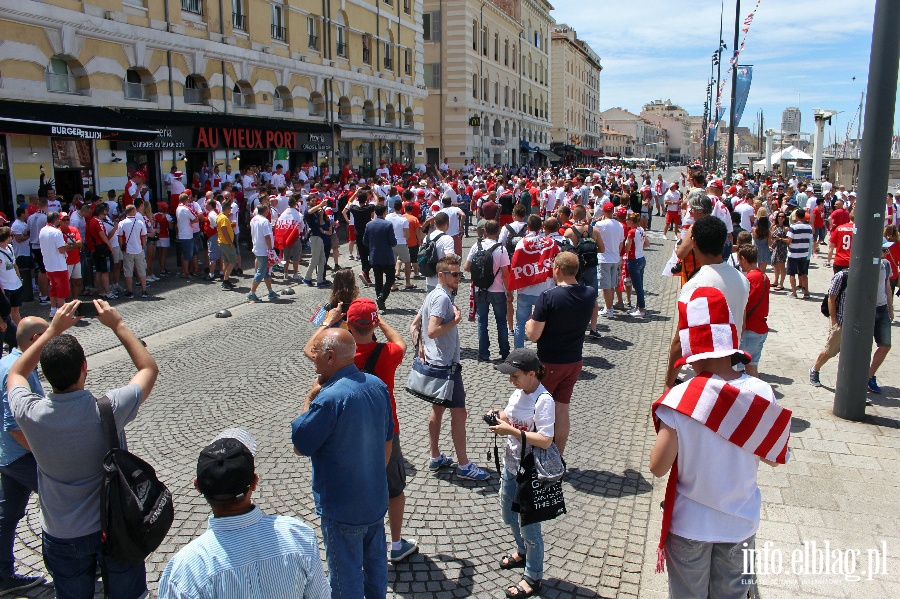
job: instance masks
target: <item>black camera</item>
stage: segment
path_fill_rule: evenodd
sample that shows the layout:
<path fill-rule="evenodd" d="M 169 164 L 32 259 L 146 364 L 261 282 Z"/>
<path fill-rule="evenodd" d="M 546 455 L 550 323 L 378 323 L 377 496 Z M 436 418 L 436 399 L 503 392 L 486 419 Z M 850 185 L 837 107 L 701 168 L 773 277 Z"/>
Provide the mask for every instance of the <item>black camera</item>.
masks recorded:
<path fill-rule="evenodd" d="M 489 426 L 495 426 L 499 425 L 499 418 L 497 412 L 491 412 L 482 416 L 485 423 Z"/>

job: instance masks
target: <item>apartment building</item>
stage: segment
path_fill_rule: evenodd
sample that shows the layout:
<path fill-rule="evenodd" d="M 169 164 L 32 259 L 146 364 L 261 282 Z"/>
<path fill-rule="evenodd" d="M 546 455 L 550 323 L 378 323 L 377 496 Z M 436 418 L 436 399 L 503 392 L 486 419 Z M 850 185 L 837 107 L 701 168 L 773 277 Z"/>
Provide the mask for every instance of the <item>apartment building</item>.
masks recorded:
<path fill-rule="evenodd" d="M 554 151 L 563 154 L 569 161 L 600 156 L 602 147 L 599 103 L 601 63 L 600 59 L 587 43 L 579 39 L 575 29 L 565 24 L 556 24 L 552 32 L 552 86 L 554 100 L 551 111 L 552 130 L 551 135 Z"/>

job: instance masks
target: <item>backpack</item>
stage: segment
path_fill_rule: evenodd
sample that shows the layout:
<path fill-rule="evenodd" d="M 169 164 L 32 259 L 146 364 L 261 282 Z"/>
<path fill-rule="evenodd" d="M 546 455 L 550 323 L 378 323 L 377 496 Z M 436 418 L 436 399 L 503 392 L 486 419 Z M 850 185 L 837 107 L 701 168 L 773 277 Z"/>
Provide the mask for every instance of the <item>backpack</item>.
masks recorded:
<path fill-rule="evenodd" d="M 596 242 L 592 236 L 592 225 L 589 224 L 587 234 L 583 236 L 576 226 L 571 228 L 578 240 L 574 250 L 579 259 L 579 277 L 587 268 L 596 268 L 598 264 L 598 248 Z"/>
<path fill-rule="evenodd" d="M 104 553 L 118 560 L 131 564 L 139 564 L 162 543 L 174 519 L 174 512 L 171 493 L 157 477 L 154 468 L 141 459 L 120 447 L 113 411 L 109 397 L 105 395 L 97 400 L 102 425 L 110 448 L 103 460 L 104 476 L 101 486 L 100 512 L 102 533 L 101 544 Z M 105 595 L 108 596 L 108 576 L 104 565 L 102 572 Z"/>
<path fill-rule="evenodd" d="M 821 313 L 826 317 L 830 317 L 829 299 L 830 295 L 826 293 L 821 304 Z M 842 279 L 837 297 L 839 303 L 841 295 L 845 292 L 849 276 L 849 275 L 845 269 Z"/>
<path fill-rule="evenodd" d="M 427 236 L 419 248 L 417 260 L 420 273 L 424 276 L 429 277 L 433 277 L 437 275 L 436 266 L 439 259 L 437 255 L 437 248 L 436 241 L 446 233 L 441 232 L 433 238 Z"/>
<path fill-rule="evenodd" d="M 471 258 L 471 273 L 472 281 L 476 288 L 483 290 L 487 290 L 494 282 L 499 271 L 494 270 L 493 252 L 502 245 L 498 243 L 493 244 L 490 248 L 486 249 L 482 246 L 482 242 L 479 241 Z"/>
<path fill-rule="evenodd" d="M 507 252 L 511 260 L 517 245 L 520 239 L 524 238 L 526 229 L 525 225 L 517 232 L 510 224 L 506 224 L 505 227 L 507 231 L 508 235 L 507 239 L 505 243 Z"/>

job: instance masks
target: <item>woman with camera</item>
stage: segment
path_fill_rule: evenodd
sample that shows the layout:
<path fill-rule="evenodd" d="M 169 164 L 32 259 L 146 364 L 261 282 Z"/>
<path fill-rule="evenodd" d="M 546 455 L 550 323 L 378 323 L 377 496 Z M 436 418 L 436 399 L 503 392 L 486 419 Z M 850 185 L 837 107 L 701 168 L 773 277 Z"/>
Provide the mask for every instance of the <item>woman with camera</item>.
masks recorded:
<path fill-rule="evenodd" d="M 505 361 L 494 366 L 499 372 L 509 375 L 509 380 L 516 389 L 512 394 L 504 411 L 494 410 L 485 415 L 484 419 L 494 434 L 508 436 L 501 477 L 500 501 L 503 522 L 511 528 L 516 546 L 516 551 L 503 557 L 499 565 L 501 569 L 516 569 L 524 566 L 524 580 L 506 590 L 506 596 L 518 599 L 539 594 L 543 572 L 544 546 L 540 522 L 521 526 L 519 514 L 512 511 L 512 505 L 517 486 L 516 477 L 522 452 L 522 440 L 528 446 L 548 449 L 553 443 L 555 416 L 555 403 L 551 395 L 541 384 L 546 372 L 535 352 L 524 347 L 512 351 Z"/>

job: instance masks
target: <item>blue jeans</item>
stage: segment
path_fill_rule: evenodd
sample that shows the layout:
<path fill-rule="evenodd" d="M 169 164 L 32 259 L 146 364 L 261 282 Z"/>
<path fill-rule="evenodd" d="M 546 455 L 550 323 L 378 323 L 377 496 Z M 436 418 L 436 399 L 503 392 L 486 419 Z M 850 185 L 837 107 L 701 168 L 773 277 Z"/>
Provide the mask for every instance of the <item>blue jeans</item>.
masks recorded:
<path fill-rule="evenodd" d="M 321 516 L 321 527 L 325 548 L 333 599 L 385 599 L 387 590 L 387 563 L 386 542 L 383 519 L 369 525 L 346 525 Z"/>
<path fill-rule="evenodd" d="M 253 281 L 259 283 L 271 278 L 269 274 L 268 261 L 268 256 L 255 256 L 255 260 L 256 272 L 253 278 Z"/>
<path fill-rule="evenodd" d="M 628 259 L 627 263 L 628 271 L 632 284 L 637 296 L 637 308 L 641 310 L 645 308 L 644 273 L 646 262 L 646 258 L 642 257 L 637 259 Z"/>
<path fill-rule="evenodd" d="M 486 360 L 490 358 L 490 345 L 488 329 L 489 308 L 493 308 L 494 316 L 496 321 L 499 346 L 501 359 L 510 353 L 508 336 L 506 292 L 492 292 L 480 290 L 476 290 L 475 297 L 477 320 L 478 318 L 479 357 Z"/>
<path fill-rule="evenodd" d="M 6 466 L 0 466 L 0 578 L 6 578 L 12 576 L 15 572 L 14 561 L 14 547 L 15 535 L 18 522 L 25 516 L 27 505 L 32 492 L 37 493 L 37 467 L 35 459 L 31 453 L 27 453 Z"/>
<path fill-rule="evenodd" d="M 514 334 L 514 348 L 523 348 L 526 338 L 525 325 L 530 318 L 532 313 L 533 307 L 539 296 L 535 295 L 527 295 L 519 293 L 517 297 L 516 316 L 516 328 Z"/>
<path fill-rule="evenodd" d="M 42 537 L 44 563 L 53 578 L 57 599 L 93 599 L 95 586 L 97 565 L 105 561 L 109 576 L 110 597 L 121 599 L 136 599 L 144 596 L 147 591 L 145 563 L 133 566 L 103 555 L 100 541 L 101 535 L 100 531 L 85 536 L 68 539 L 60 539 L 53 537 L 44 531 Z"/>
<path fill-rule="evenodd" d="M 500 497 L 502 517 L 503 522 L 509 526 L 514 536 L 517 551 L 520 556 L 524 554 L 526 559 L 525 570 L 525 575 L 538 582 L 542 579 L 543 571 L 544 545 L 540 522 L 521 526 L 519 514 L 512 511 L 511 507 L 517 486 L 515 474 L 504 468 L 501 477 Z"/>

